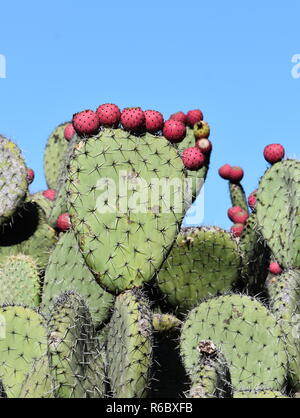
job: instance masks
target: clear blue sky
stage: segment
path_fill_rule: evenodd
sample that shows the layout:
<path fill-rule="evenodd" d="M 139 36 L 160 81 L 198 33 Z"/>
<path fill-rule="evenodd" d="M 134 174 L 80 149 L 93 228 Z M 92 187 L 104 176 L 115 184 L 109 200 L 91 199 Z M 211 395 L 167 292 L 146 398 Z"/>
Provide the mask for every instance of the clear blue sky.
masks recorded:
<path fill-rule="evenodd" d="M 138 106 L 160 110 L 167 117 L 175 111 L 201 108 L 212 129 L 211 139 L 214 145 L 211 167 L 205 190 L 205 224 L 215 224 L 227 228 L 231 225 L 226 214 L 230 203 L 227 184 L 217 176 L 217 169 L 224 163 L 242 166 L 245 170 L 244 186 L 248 194 L 255 189 L 260 176 L 267 166 L 262 156 L 264 145 L 279 141 L 285 146 L 288 156 L 300 158 L 299 136 L 300 80 L 292 77 L 292 56 L 300 53 L 300 0 L 276 1 L 202 0 L 102 1 L 53 0 L 46 2 L 28 0 L 3 2 L 1 6 L 0 53 L 7 57 L 6 79 L 0 79 L 0 132 L 12 138 L 22 149 L 28 165 L 36 171 L 36 178 L 31 190 L 37 191 L 45 188 L 43 173 L 43 153 L 47 137 L 56 125 L 71 118 L 72 114 L 86 108 L 95 109 L 100 103 L 113 102 L 121 107 Z"/>

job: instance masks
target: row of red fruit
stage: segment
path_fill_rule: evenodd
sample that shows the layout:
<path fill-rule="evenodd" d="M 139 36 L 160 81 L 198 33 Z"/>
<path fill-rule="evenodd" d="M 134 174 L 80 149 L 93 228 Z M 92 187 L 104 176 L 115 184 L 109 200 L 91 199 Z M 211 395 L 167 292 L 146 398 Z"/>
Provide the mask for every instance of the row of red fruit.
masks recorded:
<path fill-rule="evenodd" d="M 71 123 L 66 126 L 64 133 L 66 140 L 70 141 L 76 132 L 80 136 L 87 136 L 96 134 L 102 126 L 108 128 L 116 128 L 121 124 L 124 129 L 135 134 L 140 134 L 146 131 L 153 134 L 161 132 L 166 139 L 172 143 L 179 143 L 185 138 L 187 125 L 192 128 L 196 125 L 195 133 L 196 143 L 194 147 L 187 148 L 183 153 L 182 158 L 184 166 L 190 170 L 198 170 L 205 164 L 212 149 L 212 145 L 208 138 L 210 134 L 210 128 L 207 122 L 203 122 L 203 114 L 201 110 L 197 109 L 188 111 L 187 114 L 181 111 L 175 113 L 170 116 L 169 120 L 165 121 L 161 113 L 154 110 L 149 110 L 143 111 L 140 107 L 126 108 L 121 112 L 117 105 L 107 103 L 99 106 L 95 112 L 91 110 L 87 110 L 75 114 Z"/>
<path fill-rule="evenodd" d="M 122 112 L 118 106 L 110 103 L 99 105 L 95 113 L 93 110 L 87 110 L 74 114 L 72 124 L 67 126 L 65 133 L 65 139 L 70 140 L 76 131 L 79 136 L 87 136 L 96 134 L 99 130 L 101 126 L 109 128 L 116 128 L 121 124 L 124 129 L 136 134 L 140 134 L 146 131 L 153 134 L 162 131 L 163 135 L 170 141 L 176 143 L 181 142 L 184 138 L 186 134 L 186 126 L 193 127 L 198 122 L 203 120 L 203 113 L 198 109 L 189 111 L 186 115 L 182 112 L 178 112 L 172 115 L 169 120 L 165 121 L 163 116 L 160 112 L 153 110 L 148 110 L 144 111 L 139 107 L 125 108 Z"/>

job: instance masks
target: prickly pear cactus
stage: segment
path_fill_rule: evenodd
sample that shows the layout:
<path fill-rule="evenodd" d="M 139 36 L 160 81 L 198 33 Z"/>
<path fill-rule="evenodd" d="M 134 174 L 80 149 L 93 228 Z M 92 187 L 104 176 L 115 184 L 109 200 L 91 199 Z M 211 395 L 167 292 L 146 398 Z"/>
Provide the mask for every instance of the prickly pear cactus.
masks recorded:
<path fill-rule="evenodd" d="M 262 390 L 267 389 L 276 391 L 283 389 L 287 374 L 287 355 L 283 336 L 275 318 L 261 303 L 250 297 L 236 294 L 232 294 L 210 299 L 191 311 L 188 315 L 182 329 L 180 346 L 183 362 L 192 382 L 197 378 L 198 366 L 203 357 L 199 348 L 201 342 L 207 340 L 212 341 L 225 358 L 230 372 L 231 383 L 233 390 Z"/>
<path fill-rule="evenodd" d="M 300 211 L 299 207 L 300 197 L 300 161 L 292 160 L 286 160 L 275 164 L 265 173 L 261 180 L 257 194 L 257 202 L 256 209 L 258 222 L 261 228 L 262 234 L 277 261 L 286 268 L 300 268 Z"/>
<path fill-rule="evenodd" d="M 61 293 L 72 290 L 79 293 L 85 301 L 89 309 L 95 325 L 98 326 L 108 319 L 114 302 L 114 296 L 102 289 L 95 279 L 93 275 L 88 269 L 80 252 L 74 233 L 71 230 L 61 234 L 55 248 L 50 257 L 48 265 L 46 269 L 44 283 L 42 299 L 42 309 L 47 312 L 51 311 L 54 301 Z"/>
<path fill-rule="evenodd" d="M 27 190 L 32 178 L 16 145 L 0 134 L 0 398 L 143 398 L 275 398 L 300 397 L 300 210 L 300 162 L 292 160 L 278 161 L 284 153 L 283 146 L 275 144 L 264 151 L 265 159 L 273 165 L 262 177 L 255 199 L 248 201 L 253 212 L 245 224 L 236 226 L 229 232 L 216 227 L 181 228 L 183 218 L 201 189 L 208 173 L 212 143 L 200 138 L 209 136 L 210 128 L 206 123 L 196 123 L 193 130 L 189 127 L 201 116 L 201 111 L 192 111 L 185 115 L 180 112 L 172 117 L 188 122 L 185 139 L 179 143 L 173 143 L 184 129 L 171 123 L 162 126 L 163 116 L 155 111 L 143 112 L 141 108 L 127 109 L 123 116 L 116 105 L 106 104 L 93 111 L 86 111 L 76 115 L 76 135 L 70 125 L 69 143 L 63 135 L 67 123 L 58 126 L 49 138 L 44 155 L 45 176 L 49 187 L 49 200 L 40 192 L 31 195 Z M 249 211 L 244 189 L 226 170 L 226 164 L 218 174 L 230 178 L 229 189 L 232 204 Z M 198 162 L 195 149 L 194 160 L 182 157 L 184 149 L 197 146 L 203 153 L 198 160 L 204 164 L 198 171 L 188 171 Z M 67 222 L 57 225 L 57 217 L 66 212 L 70 213 L 71 227 Z M 247 295 L 257 295 L 263 303 Z M 277 261 L 276 270 L 269 260 Z"/>
<path fill-rule="evenodd" d="M 68 204 L 71 221 L 81 249 L 87 263 L 97 276 L 100 284 L 112 292 L 118 292 L 139 286 L 150 280 L 165 258 L 175 238 L 185 211 L 184 198 L 184 190 L 185 176 L 182 162 L 175 149 L 163 138 L 148 134 L 138 137 L 119 129 L 113 130 L 106 129 L 95 136 L 77 143 L 73 158 L 70 164 L 70 171 L 67 184 Z M 164 193 L 159 189 L 164 183 L 166 187 Z M 170 199 L 165 193 L 170 192 Z"/>
<path fill-rule="evenodd" d="M 28 184 L 26 178 L 27 175 L 25 163 L 17 146 L 11 141 L 0 135 L 0 225 L 9 221 L 10 217 L 14 214 L 16 210 L 21 204 L 25 198 L 28 187 Z"/>
<path fill-rule="evenodd" d="M 14 256 L 7 256 L 1 264 L 0 262 L 0 303 L 1 305 L 10 303 L 23 304 L 29 307 L 38 307 L 40 300 L 40 296 L 41 290 L 39 272 L 35 261 L 31 257 L 21 254 Z"/>
<path fill-rule="evenodd" d="M 55 396 L 61 398 L 88 398 L 90 393 L 95 393 L 95 386 L 98 390 L 98 394 L 104 395 L 104 366 L 101 374 L 100 370 L 92 376 L 98 380 L 90 381 L 90 368 L 96 358 L 102 358 L 98 349 L 97 341 L 90 314 L 82 298 L 74 292 L 66 292 L 59 297 L 54 305 L 48 325 L 48 353 L 50 372 L 56 384 L 55 389 Z"/>
<path fill-rule="evenodd" d="M 108 327 L 106 355 L 107 357 L 107 372 L 113 397 L 118 398 L 142 398 L 146 396 L 150 383 L 150 373 L 152 362 L 152 336 L 153 332 L 152 323 L 152 316 L 147 301 L 139 294 L 134 291 L 127 291 L 117 296 L 113 315 Z"/>
<path fill-rule="evenodd" d="M 22 306 L 4 306 L 0 308 L 0 350 L 1 354 L 0 363 L 0 378 L 3 384 L 6 395 L 10 398 L 19 398 L 22 387 L 25 378 L 34 365 L 35 360 L 43 356 L 47 350 L 47 332 L 44 319 L 40 314 L 33 310 Z"/>
<path fill-rule="evenodd" d="M 57 183 L 59 174 L 64 160 L 64 156 L 67 148 L 68 147 L 68 143 L 64 137 L 64 131 L 69 122 L 65 122 L 67 123 L 60 124 L 51 134 L 48 139 L 44 154 L 44 170 L 47 184 L 49 189 L 57 189 Z"/>
<path fill-rule="evenodd" d="M 181 311 L 187 311 L 196 305 L 206 297 L 230 290 L 239 277 L 240 259 L 236 240 L 227 232 L 217 227 L 204 227 L 202 228 L 184 228 L 178 236 L 175 244 L 157 276 L 157 283 L 162 293 L 166 296 L 167 300 L 172 306 L 176 307 Z"/>

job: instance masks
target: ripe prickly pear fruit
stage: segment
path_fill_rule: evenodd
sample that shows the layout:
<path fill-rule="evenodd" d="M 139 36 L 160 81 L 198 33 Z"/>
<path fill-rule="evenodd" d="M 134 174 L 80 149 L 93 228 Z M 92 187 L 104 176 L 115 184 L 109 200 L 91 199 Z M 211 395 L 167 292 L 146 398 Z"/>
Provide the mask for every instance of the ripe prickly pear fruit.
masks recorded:
<path fill-rule="evenodd" d="M 238 183 L 242 180 L 244 176 L 244 172 L 242 168 L 237 166 L 232 166 L 229 175 L 229 181 L 233 183 Z"/>
<path fill-rule="evenodd" d="M 234 206 L 228 210 L 228 216 L 231 221 L 235 223 L 239 223 L 244 224 L 247 220 L 249 216 L 246 210 L 245 210 L 239 206 Z"/>
<path fill-rule="evenodd" d="M 185 125 L 181 122 L 173 120 L 169 120 L 165 122 L 163 130 L 163 134 L 166 139 L 173 143 L 178 143 L 182 141 L 185 138 L 186 134 L 186 129 Z"/>
<path fill-rule="evenodd" d="M 240 223 L 238 223 L 234 224 L 231 228 L 231 232 L 234 237 L 240 237 L 244 229 L 244 224 Z"/>
<path fill-rule="evenodd" d="M 169 119 L 172 120 L 178 121 L 181 122 L 186 125 L 186 116 L 184 112 L 180 111 L 177 112 L 171 115 Z"/>
<path fill-rule="evenodd" d="M 201 152 L 199 148 L 195 147 L 191 147 L 186 149 L 185 149 L 182 155 L 182 158 L 184 166 L 189 170 L 197 170 L 204 166 L 205 161 L 205 157 L 203 153 Z"/>
<path fill-rule="evenodd" d="M 223 166 L 219 168 L 218 172 L 220 176 L 221 177 L 226 180 L 230 180 L 229 179 L 231 168 L 232 167 L 228 164 L 227 164 L 223 165 Z"/>
<path fill-rule="evenodd" d="M 76 132 L 72 123 L 71 123 L 67 125 L 64 130 L 64 137 L 68 142 L 72 139 Z"/>
<path fill-rule="evenodd" d="M 154 133 L 155 133 L 162 130 L 164 125 L 164 120 L 163 116 L 160 112 L 153 110 L 148 110 L 144 112 L 146 123 L 146 128 L 147 132 Z"/>
<path fill-rule="evenodd" d="M 121 123 L 125 130 L 127 130 L 134 133 L 141 133 L 145 129 L 145 125 L 146 121 L 144 112 L 143 111 L 140 107 L 134 107 L 132 108 L 126 108 L 122 111 L 121 116 Z"/>
<path fill-rule="evenodd" d="M 54 201 L 56 197 L 56 191 L 53 189 L 49 189 L 44 191 L 43 190 L 42 195 L 49 200 Z"/>
<path fill-rule="evenodd" d="M 271 145 L 267 145 L 264 149 L 264 158 L 267 159 L 265 160 L 271 164 L 274 164 L 280 161 L 284 158 L 285 152 L 285 151 L 284 147 L 280 144 L 269 144 Z"/>
<path fill-rule="evenodd" d="M 73 126 L 78 135 L 82 137 L 84 136 L 88 136 L 93 135 L 97 133 L 100 127 L 100 122 L 99 118 L 97 114 L 91 110 L 85 110 L 83 111 L 78 113 L 73 116 Z"/>
<path fill-rule="evenodd" d="M 271 274 L 277 275 L 281 274 L 283 270 L 282 269 L 278 262 L 272 262 L 271 264 L 270 262 L 269 270 Z"/>
<path fill-rule="evenodd" d="M 64 232 L 70 229 L 71 225 L 70 221 L 70 217 L 68 213 L 63 213 L 65 214 L 61 214 L 57 219 L 56 225 L 59 230 L 63 232 Z"/>
<path fill-rule="evenodd" d="M 98 107 L 96 111 L 100 121 L 100 124 L 106 127 L 108 127 L 117 128 L 119 124 L 121 116 L 121 112 L 118 106 L 114 104 L 108 103 L 107 104 L 103 104 Z"/>
<path fill-rule="evenodd" d="M 196 110 L 192 110 L 187 113 L 186 117 L 186 121 L 187 125 L 191 128 L 193 128 L 195 124 L 203 120 L 203 114 L 201 110 L 197 109 Z"/>

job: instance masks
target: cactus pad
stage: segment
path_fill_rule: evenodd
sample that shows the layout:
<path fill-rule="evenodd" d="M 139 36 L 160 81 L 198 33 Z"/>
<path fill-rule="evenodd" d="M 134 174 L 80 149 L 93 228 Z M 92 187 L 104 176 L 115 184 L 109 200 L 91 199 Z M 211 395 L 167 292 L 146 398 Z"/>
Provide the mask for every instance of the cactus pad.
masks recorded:
<path fill-rule="evenodd" d="M 27 175 L 26 165 L 17 146 L 12 142 L 0 135 L 0 225 L 8 221 L 26 197 L 26 193 L 28 188 L 28 184 L 26 179 Z"/>
<path fill-rule="evenodd" d="M 45 274 L 42 301 L 42 310 L 50 310 L 55 299 L 62 293 L 66 291 L 72 290 L 77 292 L 81 295 L 90 311 L 94 322 L 96 326 L 107 320 L 114 301 L 114 296 L 103 290 L 97 282 L 92 274 L 87 267 L 79 249 L 74 233 L 71 231 L 61 234 L 55 248 L 50 257 L 48 265 Z"/>
<path fill-rule="evenodd" d="M 257 203 L 256 207 L 258 224 L 261 226 L 262 233 L 278 263 L 287 268 L 300 268 L 300 210 L 299 206 L 300 198 L 300 161 L 292 160 L 286 160 L 275 164 L 266 172 L 261 181 L 257 194 Z"/>
<path fill-rule="evenodd" d="M 241 184 L 237 184 L 229 182 L 229 189 L 232 205 L 233 206 L 238 206 L 245 210 L 249 214 L 249 210 L 247 200 L 244 189 L 243 188 Z"/>
<path fill-rule="evenodd" d="M 54 398 L 54 388 L 55 384 L 51 376 L 49 366 L 48 357 L 46 353 L 38 359 L 34 361 L 33 366 L 25 377 L 24 381 L 22 382 L 22 386 L 21 391 L 19 395 L 20 398 Z"/>
<path fill-rule="evenodd" d="M 245 287 L 255 293 L 261 291 L 264 285 L 268 272 L 268 268 L 270 256 L 270 252 L 260 232 L 259 225 L 258 227 L 256 213 L 252 213 L 246 223 L 239 242 L 239 248 L 242 260 L 241 267 L 241 274 Z"/>
<path fill-rule="evenodd" d="M 34 362 L 47 352 L 47 333 L 43 317 L 36 312 L 28 308 L 21 306 L 5 306 L 0 309 L 0 319 L 1 323 L 0 332 L 0 379 L 2 380 L 5 392 L 9 398 L 14 398 L 19 397 L 23 381 L 33 366 Z"/>
<path fill-rule="evenodd" d="M 148 304 L 139 294 L 135 294 L 132 290 L 123 293 L 116 298 L 115 309 L 108 327 L 107 344 L 107 370 L 113 397 L 120 398 L 141 398 L 146 396 L 150 381 L 150 372 L 152 361 L 152 319 Z"/>
<path fill-rule="evenodd" d="M 281 390 L 284 385 L 287 373 L 287 356 L 281 330 L 272 314 L 259 302 L 247 296 L 235 295 L 220 296 L 204 302 L 190 312 L 182 329 L 181 342 L 181 353 L 185 367 L 192 381 L 196 378 L 197 368 L 203 357 L 198 345 L 204 340 L 211 340 L 224 356 L 229 367 L 231 383 L 234 390 L 256 390 L 260 389 Z"/>
<path fill-rule="evenodd" d="M 90 392 L 94 393 L 96 386 L 101 394 L 104 390 L 104 372 L 92 375 L 99 380 L 90 382 L 88 372 L 91 364 L 95 359 L 101 357 L 97 349 L 97 340 L 94 334 L 94 330 L 89 312 L 82 298 L 74 292 L 66 292 L 57 299 L 52 310 L 50 319 L 48 323 L 48 352 L 50 372 L 56 384 L 55 391 L 56 397 L 65 398 L 84 398 L 89 397 Z"/>
<path fill-rule="evenodd" d="M 147 134 L 138 138 L 119 129 L 115 130 L 106 129 L 97 135 L 77 144 L 73 158 L 70 164 L 70 171 L 67 184 L 68 204 L 71 221 L 81 249 L 88 265 L 98 277 L 100 283 L 110 291 L 117 292 L 140 286 L 145 282 L 150 280 L 166 256 L 174 240 L 184 214 L 184 192 L 185 176 L 182 162 L 174 148 L 163 138 Z M 170 186 L 170 199 L 166 198 L 169 193 L 160 191 L 160 182 Z"/>
<path fill-rule="evenodd" d="M 37 267 L 35 261 L 31 257 L 21 254 L 14 256 L 7 256 L 0 265 L 0 304 L 14 303 L 17 304 L 24 304 L 30 307 L 37 307 L 40 302 L 40 279 Z"/>
<path fill-rule="evenodd" d="M 60 125 L 52 132 L 48 139 L 44 154 L 44 170 L 47 184 L 49 189 L 57 189 L 57 185 L 58 179 L 64 159 L 65 153 L 68 147 L 68 143 L 64 137 L 64 132 L 65 128 L 68 124 L 68 122 Z"/>
<path fill-rule="evenodd" d="M 160 289 L 167 298 L 168 302 L 174 306 L 178 306 L 179 310 L 185 311 L 191 309 L 203 299 L 211 295 L 230 290 L 239 276 L 240 259 L 236 240 L 227 232 L 219 228 L 213 227 L 205 228 L 186 228 L 178 235 L 177 240 L 157 277 L 157 282 Z"/>

